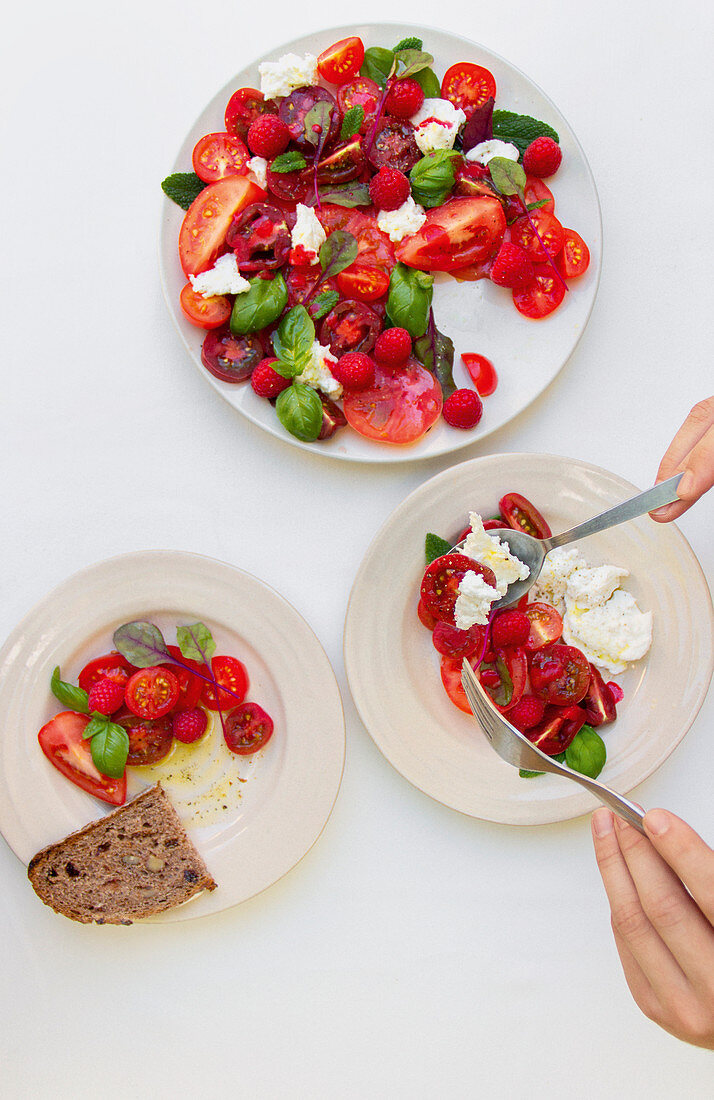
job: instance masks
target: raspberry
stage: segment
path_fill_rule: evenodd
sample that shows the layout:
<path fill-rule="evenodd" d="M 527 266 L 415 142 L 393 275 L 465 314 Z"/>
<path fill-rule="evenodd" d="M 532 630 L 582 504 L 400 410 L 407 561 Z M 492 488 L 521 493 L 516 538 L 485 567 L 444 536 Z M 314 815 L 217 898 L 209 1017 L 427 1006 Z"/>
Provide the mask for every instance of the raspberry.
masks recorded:
<path fill-rule="evenodd" d="M 276 397 L 291 384 L 291 380 L 280 375 L 273 369 L 272 364 L 277 362 L 277 358 L 263 358 L 256 366 L 251 375 L 251 385 L 257 395 L 268 399 Z"/>
<path fill-rule="evenodd" d="M 247 142 L 251 153 L 255 156 L 271 159 L 285 151 L 290 139 L 290 134 L 287 124 L 275 114 L 262 114 L 251 123 L 247 136 Z"/>
<path fill-rule="evenodd" d="M 523 167 L 527 174 L 541 178 L 552 176 L 557 170 L 562 160 L 562 151 L 557 143 L 549 137 L 542 136 L 535 139 L 526 149 L 523 156 Z"/>
<path fill-rule="evenodd" d="M 89 712 L 96 711 L 105 715 L 111 715 L 124 703 L 124 686 L 106 676 L 93 683 L 88 693 L 88 708 Z"/>
<path fill-rule="evenodd" d="M 344 355 L 335 363 L 330 365 L 330 371 L 335 379 L 348 389 L 359 390 L 368 387 L 374 380 L 375 363 L 368 355 L 358 352 L 349 352 Z"/>
<path fill-rule="evenodd" d="M 398 209 L 407 199 L 411 192 L 409 180 L 404 173 L 396 169 L 386 167 L 382 167 L 372 179 L 369 185 L 370 196 L 375 206 L 380 210 L 388 211 Z"/>
<path fill-rule="evenodd" d="M 400 328 L 391 328 L 380 334 L 374 348 L 374 357 L 381 366 L 395 368 L 404 366 L 412 351 L 412 340 L 407 330 Z"/>
<path fill-rule="evenodd" d="M 424 93 L 421 87 L 415 80 L 408 78 L 395 80 L 386 99 L 385 105 L 387 113 L 397 118 L 406 119 L 410 118 L 420 110 L 424 101 Z"/>
<path fill-rule="evenodd" d="M 504 242 L 501 247 L 491 266 L 490 277 L 495 284 L 511 289 L 524 290 L 533 283 L 535 276 L 533 265 L 525 250 L 511 242 Z"/>
<path fill-rule="evenodd" d="M 482 402 L 476 391 L 468 389 L 457 389 L 445 401 L 442 412 L 445 421 L 450 425 L 457 428 L 468 429 L 475 427 L 481 419 L 483 408 Z"/>
<path fill-rule="evenodd" d="M 492 646 L 497 649 L 511 645 L 521 646 L 525 644 L 530 632 L 530 621 L 527 615 L 519 611 L 507 611 L 495 616 L 492 626 Z"/>
<path fill-rule="evenodd" d="M 172 720 L 172 731 L 175 738 L 184 743 L 192 743 L 202 737 L 207 727 L 207 716 L 205 711 L 200 708 L 191 708 L 176 712 Z"/>
<path fill-rule="evenodd" d="M 545 709 L 545 704 L 543 700 L 533 695 L 524 695 L 520 700 L 506 715 L 508 721 L 523 733 L 539 724 L 543 720 Z"/>

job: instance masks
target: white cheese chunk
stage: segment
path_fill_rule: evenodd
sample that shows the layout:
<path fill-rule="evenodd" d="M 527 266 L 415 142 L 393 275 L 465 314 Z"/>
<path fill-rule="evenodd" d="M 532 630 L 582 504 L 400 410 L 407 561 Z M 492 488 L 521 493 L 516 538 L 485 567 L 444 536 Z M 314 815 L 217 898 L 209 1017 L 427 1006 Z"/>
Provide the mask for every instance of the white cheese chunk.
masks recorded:
<path fill-rule="evenodd" d="M 195 292 L 206 298 L 226 294 L 240 294 L 246 292 L 250 289 L 250 282 L 240 275 L 235 254 L 230 252 L 218 258 L 212 269 L 195 276 L 189 274 L 189 279 Z"/>
<path fill-rule="evenodd" d="M 465 113 L 448 100 L 437 98 L 426 98 L 418 112 L 409 119 L 415 129 L 415 140 L 422 154 L 426 155 L 438 149 L 452 149 L 460 127 L 466 120 Z"/>
<path fill-rule="evenodd" d="M 260 89 L 266 99 L 272 99 L 290 94 L 294 89 L 304 86 L 317 84 L 318 79 L 317 58 L 309 53 L 302 57 L 293 53 L 288 53 L 279 58 L 278 62 L 264 62 L 259 66 L 260 82 Z"/>
<path fill-rule="evenodd" d="M 509 585 L 519 580 L 526 580 L 530 574 L 529 567 L 512 554 L 508 546 L 497 536 L 485 531 L 481 517 L 476 513 L 470 513 L 471 530 L 465 541 L 463 553 L 491 569 L 496 577 L 496 584 L 499 597 L 504 595 Z"/>
<path fill-rule="evenodd" d="M 319 251 L 326 238 L 326 233 L 313 208 L 298 202 L 296 209 L 296 221 L 291 233 L 292 248 L 302 247 L 307 258 L 312 262 L 317 262 Z"/>
<path fill-rule="evenodd" d="M 462 578 L 459 585 L 459 592 L 455 605 L 455 622 L 458 629 L 466 630 L 475 625 L 485 625 L 488 621 L 491 605 L 500 595 L 497 589 L 489 585 L 480 573 L 469 570 Z"/>
<path fill-rule="evenodd" d="M 566 594 L 566 612 L 563 622 L 563 637 L 566 643 L 580 649 L 589 661 L 615 674 L 624 672 L 628 662 L 638 660 L 648 652 L 652 641 L 652 612 L 641 612 L 633 596 L 625 590 L 617 588 L 607 601 L 596 606 L 587 607 L 577 603 Z"/>
<path fill-rule="evenodd" d="M 515 145 L 498 139 L 490 139 L 476 145 L 465 154 L 465 160 L 474 161 L 483 165 L 487 165 L 491 159 L 498 157 L 517 161 L 519 157 L 519 150 Z"/>
<path fill-rule="evenodd" d="M 328 347 L 323 346 L 316 340 L 313 344 L 311 361 L 302 373 L 296 376 L 296 381 L 303 383 L 316 390 L 320 390 L 327 396 L 333 399 L 339 398 L 342 394 L 342 386 L 333 376 L 330 370 L 330 363 L 337 363 L 337 358 L 333 355 Z"/>
<path fill-rule="evenodd" d="M 426 214 L 423 207 L 415 202 L 410 194 L 405 202 L 395 210 L 389 211 L 379 211 L 377 222 L 379 229 L 390 237 L 391 242 L 399 243 L 405 236 L 409 236 L 419 231 L 426 219 Z"/>
<path fill-rule="evenodd" d="M 256 184 L 264 190 L 267 190 L 267 167 L 268 163 L 266 159 L 261 157 L 255 156 L 248 160 L 247 165 L 249 174 Z"/>

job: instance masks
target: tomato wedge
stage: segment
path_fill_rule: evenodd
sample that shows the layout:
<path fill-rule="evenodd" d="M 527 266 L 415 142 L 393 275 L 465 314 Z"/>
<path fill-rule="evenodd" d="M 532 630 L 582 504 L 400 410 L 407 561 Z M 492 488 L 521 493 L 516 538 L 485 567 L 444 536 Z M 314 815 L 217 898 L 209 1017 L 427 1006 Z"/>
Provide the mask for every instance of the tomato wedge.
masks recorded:
<path fill-rule="evenodd" d="M 441 97 L 450 101 L 457 107 L 463 110 L 468 118 L 476 108 L 483 106 L 491 98 L 496 99 L 496 83 L 492 73 L 484 67 L 469 62 L 461 62 L 453 65 L 445 72 L 441 87 Z"/>
<path fill-rule="evenodd" d="M 476 353 L 461 353 L 461 359 L 469 374 L 479 395 L 483 397 L 494 393 L 498 384 L 498 377 L 492 362 L 484 356 Z"/>
<path fill-rule="evenodd" d="M 454 271 L 492 257 L 499 250 L 506 228 L 506 219 L 500 202 L 494 197 L 480 195 L 471 198 L 457 197 L 428 212 L 426 220 L 418 232 L 404 239 L 396 248 L 396 258 L 409 266 L 422 270 Z"/>
<path fill-rule="evenodd" d="M 204 135 L 195 146 L 192 155 L 192 162 L 195 173 L 206 183 L 211 183 L 230 175 L 242 172 L 251 156 L 243 141 L 235 135 L 225 132 L 217 132 Z"/>
<path fill-rule="evenodd" d="M 516 493 L 508 493 L 499 501 L 499 509 L 506 525 L 516 530 L 522 530 L 533 537 L 541 539 L 550 537 L 552 532 L 549 526 L 541 514 L 529 500 L 520 494 Z"/>
<path fill-rule="evenodd" d="M 88 692 L 94 683 L 101 679 L 109 678 L 124 687 L 136 669 L 119 653 L 115 651 L 95 658 L 88 662 L 79 674 L 78 681 L 79 687 Z"/>
<path fill-rule="evenodd" d="M 182 311 L 189 322 L 198 327 L 209 330 L 223 326 L 229 321 L 232 309 L 232 302 L 226 297 L 221 295 L 205 297 L 195 291 L 189 282 L 182 289 L 180 296 L 180 304 Z"/>
<path fill-rule="evenodd" d="M 168 714 L 175 705 L 179 697 L 180 690 L 178 678 L 166 667 L 156 666 L 137 670 L 126 684 L 125 699 L 126 705 L 132 713 L 143 719 L 153 720 Z"/>
<path fill-rule="evenodd" d="M 257 704 L 252 702 L 245 702 L 231 712 L 226 718 L 224 734 L 225 741 L 229 749 L 233 752 L 240 755 L 251 755 L 264 747 L 272 736 L 274 725 L 272 720 L 265 710 Z"/>
<path fill-rule="evenodd" d="M 376 267 L 360 266 L 353 265 L 337 275 L 337 285 L 340 292 L 345 298 L 368 302 L 376 300 L 384 296 L 388 291 L 390 279 L 389 274 L 384 270 Z"/>
<path fill-rule="evenodd" d="M 317 61 L 319 73 L 327 82 L 337 85 L 343 85 L 357 75 L 364 60 L 365 49 L 362 41 L 357 35 L 340 40 L 321 53 L 318 57 Z"/>
<path fill-rule="evenodd" d="M 242 662 L 231 656 L 214 656 L 211 661 L 211 667 L 216 680 L 220 687 L 228 688 L 229 691 L 219 691 L 220 707 L 225 708 L 234 707 L 243 700 L 248 690 L 249 682 L 246 669 Z M 214 710 L 218 709 L 215 690 L 210 684 L 204 684 L 201 695 L 201 703 L 209 709 Z"/>
<path fill-rule="evenodd" d="M 554 756 L 564 751 L 571 744 L 575 737 L 586 721 L 586 714 L 577 706 L 562 708 L 563 707 L 547 706 L 543 721 L 525 732 L 525 736 L 543 752 L 547 755 Z"/>
<path fill-rule="evenodd" d="M 598 669 L 591 664 L 591 677 L 587 692 L 582 701 L 582 706 L 586 715 L 586 721 L 595 728 L 614 721 L 616 717 L 616 700 L 609 684 L 606 684 Z"/>
<path fill-rule="evenodd" d="M 465 713 L 471 715 L 472 713 L 467 697 L 461 683 L 462 659 L 442 655 L 440 666 L 440 672 L 443 685 L 450 700 L 456 707 Z"/>
<path fill-rule="evenodd" d="M 384 443 L 400 445 L 410 444 L 421 438 L 439 418 L 443 401 L 441 387 L 435 377 L 415 359 L 411 358 L 398 372 L 385 371 L 379 364 L 375 364 L 375 382 L 365 390 L 348 392 L 344 396 L 343 411 L 351 427 L 361 435 Z"/>
<path fill-rule="evenodd" d="M 536 602 L 523 607 L 522 611 L 528 618 L 530 622 L 530 632 L 525 644 L 526 651 L 533 652 L 556 642 L 561 638 L 563 625 L 561 615 L 549 604 Z"/>
<path fill-rule="evenodd" d="M 226 177 L 205 187 L 190 206 L 184 218 L 179 235 L 179 259 L 185 275 L 198 274 L 211 267 L 223 246 L 226 234 L 235 214 L 251 204 L 261 200 L 265 193 L 245 176 L 235 175 Z"/>
<path fill-rule="evenodd" d="M 573 230 L 567 228 L 563 230 L 564 238 L 562 250 L 556 261 L 556 265 L 562 276 L 569 279 L 579 277 L 587 271 L 590 261 L 589 249 L 580 235 Z"/>
<path fill-rule="evenodd" d="M 122 805 L 126 799 L 126 774 L 118 779 L 105 776 L 97 770 L 91 755 L 90 741 L 82 737 L 90 717 L 65 710 L 53 718 L 38 732 L 38 741 L 43 752 L 52 765 L 63 775 L 76 785 L 95 797 L 112 805 Z"/>

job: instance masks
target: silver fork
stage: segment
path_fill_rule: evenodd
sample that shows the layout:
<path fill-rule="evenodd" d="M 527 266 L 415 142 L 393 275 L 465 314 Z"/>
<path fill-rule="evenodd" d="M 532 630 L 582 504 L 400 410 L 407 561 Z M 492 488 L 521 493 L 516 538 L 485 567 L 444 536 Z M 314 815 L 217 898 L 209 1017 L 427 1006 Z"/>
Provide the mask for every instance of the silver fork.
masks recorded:
<path fill-rule="evenodd" d="M 515 767 L 560 775 L 576 781 L 644 835 L 643 813 L 637 805 L 593 779 L 571 769 L 543 753 L 501 715 L 493 706 L 468 660 L 463 660 L 461 681 L 473 714 L 481 726 L 492 746 L 501 758 Z"/>

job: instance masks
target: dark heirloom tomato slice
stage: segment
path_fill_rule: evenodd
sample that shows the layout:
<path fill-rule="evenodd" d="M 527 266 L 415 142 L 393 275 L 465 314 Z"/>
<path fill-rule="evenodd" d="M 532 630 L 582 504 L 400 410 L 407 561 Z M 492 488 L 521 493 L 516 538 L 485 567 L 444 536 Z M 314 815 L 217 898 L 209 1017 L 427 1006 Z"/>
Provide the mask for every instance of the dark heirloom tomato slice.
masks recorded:
<path fill-rule="evenodd" d="M 479 675 L 482 683 L 496 709 L 505 714 L 519 702 L 524 693 L 528 677 L 528 666 L 525 652 L 521 647 L 507 646 L 497 652 L 495 661 L 490 665 L 482 665 Z"/>
<path fill-rule="evenodd" d="M 576 648 L 571 646 L 557 644 L 536 651 L 530 659 L 529 665 L 531 685 L 535 694 L 539 696 L 547 702 L 559 706 L 573 705 L 581 701 L 587 693 L 591 677 L 590 665 L 582 652 Z"/>
<path fill-rule="evenodd" d="M 241 88 L 232 95 L 227 104 L 225 114 L 225 127 L 228 132 L 244 139 L 252 122 L 262 114 L 267 113 L 277 113 L 277 106 L 271 101 L 265 101 L 263 95 L 259 90 L 250 88 Z"/>
<path fill-rule="evenodd" d="M 349 83 L 340 87 L 337 94 L 337 100 L 340 110 L 344 115 L 352 106 L 362 106 L 364 113 L 364 118 L 359 131 L 364 134 L 371 128 L 381 95 L 381 91 L 378 85 L 369 78 L 358 77 Z"/>
<path fill-rule="evenodd" d="M 362 138 L 358 135 L 337 147 L 330 155 L 319 162 L 317 173 L 318 183 L 325 186 L 352 181 L 358 177 L 365 167 L 365 159 L 362 147 Z"/>
<path fill-rule="evenodd" d="M 495 587 L 496 581 L 494 573 L 487 567 L 460 553 L 449 553 L 436 559 L 428 565 L 423 575 L 420 592 L 427 609 L 440 621 L 454 625 L 454 611 L 460 583 L 466 573 L 472 571 L 482 576 L 488 585 Z"/>
<path fill-rule="evenodd" d="M 143 668 L 134 673 L 126 685 L 125 696 L 125 703 L 133 713 L 141 718 L 156 719 L 168 714 L 178 700 L 180 691 L 178 679 L 169 669 L 159 666 Z"/>
<path fill-rule="evenodd" d="M 228 708 L 243 700 L 248 689 L 249 683 L 247 672 L 242 662 L 231 656 L 220 655 L 212 657 L 211 666 L 213 673 L 220 688 L 228 688 L 229 691 L 219 690 L 219 699 L 221 707 Z M 201 698 L 202 704 L 212 710 L 218 709 L 215 690 L 211 685 L 204 683 Z"/>
<path fill-rule="evenodd" d="M 191 284 L 187 283 L 182 289 L 180 296 L 180 304 L 182 311 L 189 322 L 198 327 L 210 330 L 226 324 L 230 318 L 232 307 L 231 300 L 222 295 L 205 297 L 194 290 Z"/>
<path fill-rule="evenodd" d="M 63 710 L 42 727 L 38 734 L 39 745 L 47 758 L 58 771 L 81 789 L 112 805 L 122 805 L 126 798 L 126 774 L 117 779 L 105 776 L 99 772 L 92 759 L 89 739 L 83 739 L 83 733 L 89 721 L 89 716 Z"/>
<path fill-rule="evenodd" d="M 523 249 L 534 263 L 547 263 L 549 257 L 554 260 L 563 247 L 564 235 L 561 224 L 554 214 L 550 213 L 543 208 L 530 211 L 530 222 L 526 216 L 517 219 L 511 227 L 511 241 Z M 531 222 L 535 225 L 538 235 L 534 231 Z"/>
<path fill-rule="evenodd" d="M 332 107 L 328 134 L 323 143 L 324 147 L 335 141 L 339 133 L 341 124 L 341 115 L 334 96 L 326 89 L 316 85 L 299 87 L 281 100 L 278 110 L 278 115 L 287 124 L 291 139 L 304 151 L 314 151 L 316 145 L 314 133 L 307 137 L 305 126 L 305 117 L 317 102 L 324 102 Z"/>
<path fill-rule="evenodd" d="M 130 713 L 120 718 L 114 717 L 126 730 L 129 738 L 129 751 L 126 764 L 137 766 L 155 764 L 167 756 L 172 746 L 173 736 L 172 718 L 168 715 L 155 719 L 145 719 Z"/>
<path fill-rule="evenodd" d="M 421 159 L 422 155 L 416 143 L 414 127 L 408 121 L 395 118 L 383 118 L 378 125 L 377 133 L 371 146 L 367 153 L 367 158 L 374 167 L 378 169 L 384 166 L 396 169 L 406 173 Z"/>
<path fill-rule="evenodd" d="M 495 198 L 483 195 L 471 198 L 457 197 L 429 211 L 425 222 L 417 233 L 404 239 L 396 248 L 397 259 L 412 267 L 423 270 L 453 271 L 489 259 L 499 250 L 506 228 L 506 221 L 501 203 Z"/>
<path fill-rule="evenodd" d="M 476 654 L 480 654 L 483 647 L 486 635 L 486 630 L 484 626 L 475 625 L 467 630 L 462 630 L 452 624 L 441 621 L 437 621 L 434 626 L 432 639 L 434 646 L 440 654 L 456 658 L 470 657 Z"/>
<path fill-rule="evenodd" d="M 264 709 L 254 702 L 246 702 L 229 713 L 225 722 L 224 736 L 227 746 L 231 751 L 240 755 L 249 755 L 264 747 L 271 738 L 273 731 L 273 721 Z"/>
<path fill-rule="evenodd" d="M 179 235 L 179 258 L 184 273 L 197 275 L 211 267 L 224 245 L 226 234 L 236 214 L 261 198 L 264 193 L 259 187 L 244 176 L 232 175 L 206 186 L 192 203 L 183 220 Z"/>
<path fill-rule="evenodd" d="M 556 310 L 563 300 L 566 289 L 562 282 L 549 264 L 534 264 L 534 282 L 526 289 L 522 291 L 513 290 L 513 301 L 516 308 L 520 313 L 533 319 L 541 319 L 549 315 Z"/>
<path fill-rule="evenodd" d="M 327 82 L 338 85 L 343 85 L 358 73 L 364 59 L 365 50 L 361 39 L 355 35 L 338 41 L 320 54 L 317 60 L 319 73 Z"/>
<path fill-rule="evenodd" d="M 384 296 L 388 291 L 390 279 L 389 274 L 381 268 L 374 266 L 358 265 L 354 264 L 336 276 L 337 285 L 341 294 L 347 298 L 367 302 L 374 301 Z"/>
<path fill-rule="evenodd" d="M 286 202 L 297 203 L 305 200 L 313 185 L 313 174 L 311 169 L 306 169 L 285 173 L 275 172 L 269 167 L 267 173 L 267 186 L 272 195 Z"/>
<path fill-rule="evenodd" d="M 590 664 L 591 677 L 587 692 L 582 701 L 582 705 L 587 721 L 591 726 L 596 727 L 612 722 L 616 717 L 616 701 L 611 688 L 604 680 L 598 669 Z"/>
<path fill-rule="evenodd" d="M 108 678 L 124 687 L 132 675 L 136 671 L 136 667 L 132 665 L 119 653 L 115 651 L 92 659 L 79 673 L 78 681 L 79 687 L 88 692 L 92 685 L 101 679 Z"/>
<path fill-rule="evenodd" d="M 339 358 L 346 353 L 355 351 L 366 353 L 371 351 L 382 328 L 381 320 L 370 307 L 359 301 L 348 300 L 340 302 L 328 313 L 323 322 L 320 333 L 320 343 L 328 346 L 333 354 Z"/>
<path fill-rule="evenodd" d="M 204 340 L 201 355 L 202 363 L 213 376 L 224 382 L 237 383 L 247 380 L 251 375 L 255 367 L 265 355 L 264 347 L 258 334 L 234 336 L 228 328 L 209 332 Z"/>
<path fill-rule="evenodd" d="M 558 269 L 564 278 L 572 279 L 584 274 L 589 267 L 590 257 L 589 249 L 580 235 L 573 230 L 565 228 L 563 232 L 564 238 L 562 250 L 556 261 Z"/>
<path fill-rule="evenodd" d="M 226 244 L 234 250 L 239 270 L 244 275 L 279 268 L 287 262 L 291 248 L 291 235 L 286 213 L 277 207 L 265 203 L 257 202 L 244 209 L 234 220 L 226 235 Z"/>
<path fill-rule="evenodd" d="M 563 752 L 572 742 L 586 720 L 585 712 L 580 707 L 565 707 L 547 706 L 543 721 L 525 732 L 525 736 L 543 752 L 547 755 L 553 756 Z"/>
<path fill-rule="evenodd" d="M 347 422 L 346 418 L 342 410 L 339 406 L 324 395 L 319 395 L 322 406 L 322 423 L 318 437 L 320 441 L 331 437 L 340 428 L 346 426 Z"/>
<path fill-rule="evenodd" d="M 548 604 L 536 602 L 523 607 L 522 611 L 528 618 L 531 624 L 528 638 L 525 644 L 526 651 L 532 652 L 552 644 L 560 639 L 563 625 L 561 617 L 555 608 Z"/>
<path fill-rule="evenodd" d="M 442 394 L 441 387 L 435 377 L 415 359 L 409 359 L 404 367 L 393 373 L 375 365 L 375 380 L 372 386 L 364 390 L 347 392 L 343 400 L 344 413 L 350 426 L 361 435 L 385 443 L 401 445 L 411 444 L 423 436 L 439 417 L 442 407 Z"/>
<path fill-rule="evenodd" d="M 505 521 L 505 525 L 516 530 L 521 530 L 533 537 L 541 539 L 550 537 L 552 532 L 544 517 L 527 498 L 517 493 L 507 493 L 499 502 L 500 513 Z"/>
<path fill-rule="evenodd" d="M 496 99 L 496 82 L 491 72 L 484 67 L 469 62 L 460 62 L 451 66 L 446 72 L 442 81 L 441 90 L 442 98 L 449 100 L 457 107 L 463 110 L 468 118 L 476 108 L 484 105 L 490 97 Z"/>
<path fill-rule="evenodd" d="M 250 155 L 243 141 L 235 135 L 225 132 L 219 132 L 204 135 L 193 149 L 192 160 L 194 171 L 204 182 L 211 183 L 230 175 L 242 172 L 246 165 Z"/>

